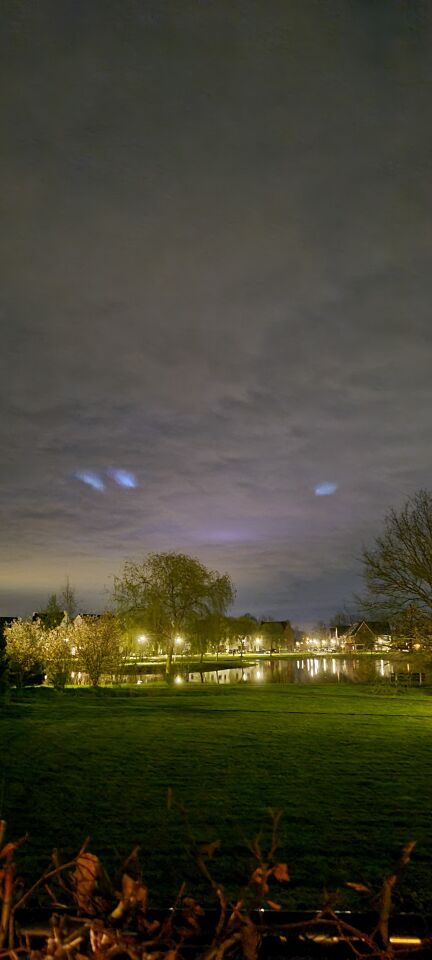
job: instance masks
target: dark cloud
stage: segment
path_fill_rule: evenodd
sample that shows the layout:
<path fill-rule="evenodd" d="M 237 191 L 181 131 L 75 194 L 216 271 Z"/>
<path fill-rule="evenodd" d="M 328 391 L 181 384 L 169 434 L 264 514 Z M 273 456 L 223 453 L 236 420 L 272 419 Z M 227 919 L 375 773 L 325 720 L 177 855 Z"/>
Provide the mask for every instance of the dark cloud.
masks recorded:
<path fill-rule="evenodd" d="M 1 106 L 7 133 L 2 144 L 3 231 L 1 236 L 2 400 L 3 469 L 0 478 L 0 506 L 3 538 L 1 612 L 28 612 L 69 574 L 85 603 L 96 609 L 125 557 L 165 548 L 186 549 L 232 574 L 239 588 L 238 607 L 304 621 L 332 614 L 357 584 L 360 545 L 374 534 L 385 510 L 429 481 L 432 457 L 430 443 L 431 251 L 430 152 L 431 11 L 428 2 L 362 4 L 338 2 L 160 2 L 130 0 L 33 4 L 6 0 L 3 9 Z M 315 490 L 327 482 L 337 487 L 331 496 L 315 497 Z M 113 470 L 136 479 L 137 486 L 121 486 Z M 80 480 L 85 474 L 100 478 L 103 492 Z"/>

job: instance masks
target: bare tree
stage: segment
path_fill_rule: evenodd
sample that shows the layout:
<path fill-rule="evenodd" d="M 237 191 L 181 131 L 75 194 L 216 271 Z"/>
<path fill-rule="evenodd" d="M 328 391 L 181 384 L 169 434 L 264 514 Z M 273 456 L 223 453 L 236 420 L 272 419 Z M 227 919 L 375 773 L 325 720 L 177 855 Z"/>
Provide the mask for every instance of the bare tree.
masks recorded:
<path fill-rule="evenodd" d="M 377 537 L 373 547 L 364 549 L 362 555 L 364 580 L 367 590 L 366 596 L 362 598 L 362 606 L 389 615 L 396 614 L 413 606 L 432 618 L 432 494 L 425 490 L 421 490 L 406 502 L 400 512 L 392 509 L 384 520 L 384 532 Z"/>
<path fill-rule="evenodd" d="M 361 614 L 353 609 L 348 605 L 344 605 L 343 608 L 338 611 L 331 617 L 329 625 L 331 627 L 338 627 L 350 625 L 362 619 Z"/>
<path fill-rule="evenodd" d="M 54 592 L 50 596 L 44 609 L 40 612 L 39 617 L 45 629 L 49 630 L 60 625 L 64 617 L 64 610 L 58 605 L 57 596 Z"/>
<path fill-rule="evenodd" d="M 75 590 L 70 583 L 69 577 L 67 575 L 65 585 L 62 590 L 60 596 L 60 605 L 62 609 L 67 615 L 68 619 L 71 620 L 75 617 L 78 607 L 78 603 Z"/>
<path fill-rule="evenodd" d="M 423 611 L 414 605 L 410 605 L 400 612 L 393 618 L 392 631 L 393 645 L 395 649 L 402 649 L 410 652 L 419 650 L 430 649 L 432 645 L 432 618 Z"/>

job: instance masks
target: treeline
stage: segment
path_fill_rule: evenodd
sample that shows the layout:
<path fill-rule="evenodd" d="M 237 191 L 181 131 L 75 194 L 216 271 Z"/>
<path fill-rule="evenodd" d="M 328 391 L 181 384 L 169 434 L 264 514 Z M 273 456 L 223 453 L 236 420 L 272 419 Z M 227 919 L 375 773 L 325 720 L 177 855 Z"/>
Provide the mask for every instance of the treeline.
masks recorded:
<path fill-rule="evenodd" d="M 238 617 L 229 616 L 227 612 L 235 597 L 235 589 L 229 576 L 209 569 L 197 559 L 178 553 L 149 554 L 140 564 L 127 561 L 121 576 L 115 579 L 112 610 L 99 616 L 75 615 L 77 607 L 75 595 L 69 584 L 58 601 L 55 595 L 51 596 L 45 609 L 30 620 L 15 620 L 4 628 L 3 673 L 18 688 L 32 682 L 47 682 L 62 690 L 70 681 L 78 682 L 82 679 L 97 688 L 105 675 L 118 682 L 127 678 L 129 665 L 140 657 L 157 655 L 165 657 L 165 670 L 168 677 L 172 674 L 175 654 L 187 652 L 202 658 L 208 653 L 219 654 L 228 650 L 241 652 L 255 643 L 270 650 L 293 646 L 294 633 L 289 623 L 261 622 L 249 614 Z"/>
<path fill-rule="evenodd" d="M 260 636 L 262 648 L 294 647 L 294 632 L 289 623 L 260 622 L 250 615 L 231 617 L 227 613 L 235 598 L 235 588 L 229 575 L 210 570 L 199 560 L 179 552 L 150 553 L 141 563 L 128 561 L 114 583 L 112 611 L 99 616 L 74 618 L 77 599 L 68 581 L 58 604 L 56 596 L 51 597 L 44 612 L 35 620 L 17 620 L 5 627 L 0 642 L 0 685 L 5 683 L 8 674 L 18 686 L 39 670 L 54 686 L 63 687 L 73 671 L 72 663 L 80 664 L 93 686 L 98 684 L 103 673 L 120 675 L 131 653 L 131 645 L 141 636 L 143 653 L 165 655 L 167 676 L 171 675 L 176 647 L 187 643 L 191 652 L 204 656 L 206 652 L 218 652 L 231 646 L 250 644 Z M 385 616 L 392 625 L 393 645 L 405 649 L 421 649 L 432 646 L 432 493 L 420 489 L 399 511 L 391 510 L 384 519 L 383 529 L 371 547 L 363 549 L 362 562 L 365 592 L 356 602 L 363 615 Z"/>

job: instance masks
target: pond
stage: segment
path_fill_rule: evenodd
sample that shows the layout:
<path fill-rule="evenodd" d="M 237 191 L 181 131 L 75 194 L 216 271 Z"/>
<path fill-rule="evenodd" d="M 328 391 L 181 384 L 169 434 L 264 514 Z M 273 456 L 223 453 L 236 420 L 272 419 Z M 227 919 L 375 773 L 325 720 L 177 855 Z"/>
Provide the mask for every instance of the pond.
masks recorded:
<path fill-rule="evenodd" d="M 404 659 L 392 660 L 373 657 L 320 657 L 300 656 L 296 658 L 245 661 L 245 665 L 219 669 L 204 667 L 202 671 L 188 671 L 187 666 L 178 664 L 175 683 L 193 682 L 231 684 L 246 682 L 259 684 L 268 682 L 281 684 L 322 682 L 337 683 L 373 683 L 379 681 L 385 681 L 401 686 L 418 686 L 432 681 L 432 663 L 420 664 Z M 156 678 L 148 676 L 138 676 L 138 684 Z"/>

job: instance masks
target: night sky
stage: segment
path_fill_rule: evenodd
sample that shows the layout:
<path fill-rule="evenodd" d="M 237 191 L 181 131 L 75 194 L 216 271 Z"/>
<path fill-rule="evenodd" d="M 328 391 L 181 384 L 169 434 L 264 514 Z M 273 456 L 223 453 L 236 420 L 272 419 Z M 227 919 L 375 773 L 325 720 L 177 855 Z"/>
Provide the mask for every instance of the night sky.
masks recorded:
<path fill-rule="evenodd" d="M 359 550 L 378 532 L 384 513 L 431 480 L 432 124 L 432 4 L 426 0 L 9 0 L 1 4 L 1 367 L 2 421 L 0 613 L 28 615 L 69 577 L 86 609 L 100 611 L 126 556 L 136 559 L 152 550 L 180 549 L 231 575 L 239 590 L 235 609 L 305 624 L 334 614 L 359 585 Z"/>

